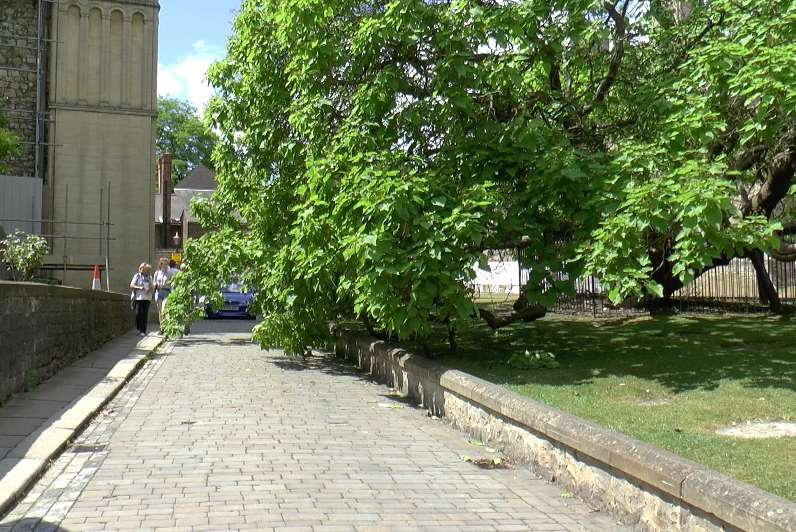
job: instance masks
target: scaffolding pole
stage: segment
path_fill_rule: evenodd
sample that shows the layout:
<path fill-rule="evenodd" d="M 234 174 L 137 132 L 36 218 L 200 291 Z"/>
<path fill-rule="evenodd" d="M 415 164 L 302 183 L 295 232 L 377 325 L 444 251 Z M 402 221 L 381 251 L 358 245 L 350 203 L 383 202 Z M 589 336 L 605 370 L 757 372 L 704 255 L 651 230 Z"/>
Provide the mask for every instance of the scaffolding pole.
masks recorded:
<path fill-rule="evenodd" d="M 64 215 L 63 219 L 49 218 L 0 218 L 0 222 L 12 222 L 49 224 L 52 230 L 42 232 L 41 236 L 48 239 L 50 249 L 53 255 L 58 251 L 55 247 L 55 241 L 62 241 L 63 248 L 60 262 L 51 262 L 42 267 L 42 270 L 55 271 L 61 271 L 66 282 L 66 276 L 69 271 L 86 271 L 93 265 L 74 263 L 69 258 L 69 241 L 91 241 L 95 240 L 99 242 L 100 259 L 93 264 L 104 263 L 106 278 L 106 289 L 110 291 L 110 249 L 111 242 L 117 240 L 110 234 L 114 225 L 111 221 L 111 208 L 110 181 L 108 181 L 107 190 L 100 188 L 99 221 L 82 221 L 69 219 L 69 185 L 65 185 L 64 204 Z M 84 227 L 75 234 L 70 233 L 70 226 Z M 81 253 L 85 253 L 86 245 L 80 245 Z M 55 226 L 62 226 L 63 230 L 58 232 Z M 85 233 L 96 233 L 90 237 Z M 97 227 L 96 232 L 91 227 Z"/>
<path fill-rule="evenodd" d="M 109 260 L 110 252 L 110 232 L 112 224 L 111 223 L 111 181 L 109 180 L 107 184 L 107 202 L 106 235 L 106 251 L 105 255 L 106 285 L 108 291 L 110 291 L 110 264 Z"/>
<path fill-rule="evenodd" d="M 48 121 L 47 113 L 47 95 L 46 91 L 47 85 L 48 54 L 47 35 L 47 24 L 49 16 L 49 4 L 45 1 L 39 0 L 38 6 L 37 35 L 37 77 L 36 100 L 36 117 L 34 158 L 34 175 L 46 182 L 45 158 L 44 147 L 46 140 L 46 129 Z"/>

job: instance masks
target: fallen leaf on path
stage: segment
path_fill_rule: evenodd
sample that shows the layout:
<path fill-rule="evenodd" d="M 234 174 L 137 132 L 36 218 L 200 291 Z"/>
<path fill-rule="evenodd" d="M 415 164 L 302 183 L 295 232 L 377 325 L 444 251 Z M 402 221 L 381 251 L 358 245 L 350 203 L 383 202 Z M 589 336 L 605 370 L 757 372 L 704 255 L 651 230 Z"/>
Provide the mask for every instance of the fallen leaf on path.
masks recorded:
<path fill-rule="evenodd" d="M 490 458 L 471 457 L 467 456 L 461 456 L 461 459 L 466 462 L 471 463 L 479 467 L 486 469 L 506 468 L 508 467 L 504 460 L 500 457 Z"/>

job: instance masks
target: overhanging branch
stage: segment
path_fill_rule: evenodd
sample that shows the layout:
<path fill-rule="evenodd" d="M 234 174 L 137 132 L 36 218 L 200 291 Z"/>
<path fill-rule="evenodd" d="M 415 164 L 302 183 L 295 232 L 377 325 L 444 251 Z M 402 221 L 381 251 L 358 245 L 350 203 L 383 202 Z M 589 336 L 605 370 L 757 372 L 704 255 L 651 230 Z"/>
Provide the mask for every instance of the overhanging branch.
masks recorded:
<path fill-rule="evenodd" d="M 617 79 L 619 71 L 624 54 L 624 42 L 626 35 L 626 22 L 624 16 L 616 10 L 616 6 L 609 1 L 605 0 L 603 5 L 615 25 L 614 36 L 612 40 L 613 50 L 607 74 L 598 87 L 595 93 L 591 103 L 585 105 L 581 114 L 584 116 L 592 112 L 595 106 L 603 101 L 606 97 L 611 87 Z M 625 8 L 628 6 L 626 0 Z"/>
<path fill-rule="evenodd" d="M 775 208 L 786 195 L 792 183 L 796 169 L 796 126 L 788 132 L 783 140 L 786 148 L 772 157 L 769 165 L 767 178 L 758 192 L 752 199 L 752 210 L 770 217 Z"/>
<path fill-rule="evenodd" d="M 488 325 L 491 329 L 495 330 L 501 328 L 518 321 L 532 321 L 546 316 L 546 308 L 540 305 L 532 305 L 520 311 L 515 311 L 508 315 L 504 316 L 497 316 L 493 313 L 483 308 L 479 308 L 479 315 Z"/>
<path fill-rule="evenodd" d="M 477 252 L 489 250 L 512 249 L 524 249 L 530 246 L 532 242 L 531 238 L 527 235 L 515 239 L 498 242 L 484 242 L 479 246 L 468 246 L 466 249 L 467 252 Z"/>
<path fill-rule="evenodd" d="M 782 224 L 783 228 L 780 234 L 785 235 L 792 235 L 796 234 L 796 221 L 791 221 Z"/>
<path fill-rule="evenodd" d="M 796 244 L 792 243 L 785 243 L 783 242 L 779 249 L 770 251 L 770 255 L 776 259 L 780 261 L 787 262 L 796 262 Z"/>
<path fill-rule="evenodd" d="M 688 58 L 690 51 L 695 47 L 700 44 L 706 35 L 714 28 L 723 24 L 725 16 L 725 12 L 721 12 L 719 16 L 719 20 L 715 22 L 711 19 L 709 19 L 705 27 L 698 35 L 688 42 L 670 68 L 670 70 L 674 70 L 684 63 Z"/>

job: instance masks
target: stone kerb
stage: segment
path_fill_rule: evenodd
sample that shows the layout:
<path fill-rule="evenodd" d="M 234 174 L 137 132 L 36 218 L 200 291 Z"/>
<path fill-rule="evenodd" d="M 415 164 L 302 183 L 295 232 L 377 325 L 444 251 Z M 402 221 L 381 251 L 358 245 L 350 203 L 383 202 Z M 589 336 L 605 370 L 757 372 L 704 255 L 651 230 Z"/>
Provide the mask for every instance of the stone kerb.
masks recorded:
<path fill-rule="evenodd" d="M 732 479 L 689 460 L 514 393 L 504 388 L 457 370 L 453 370 L 380 341 L 339 329 L 335 331 L 337 354 L 351 359 L 360 367 L 436 415 L 445 417 L 456 426 L 500 447 L 515 460 L 531 465 L 535 472 L 564 486 L 592 504 L 614 512 L 626 522 L 648 530 L 717 530 L 736 529 L 765 532 L 796 531 L 796 505 L 765 491 Z"/>
<path fill-rule="evenodd" d="M 33 283 L 24 283 L 0 281 L 0 404 L 11 394 L 50 377 L 61 368 L 106 342 L 126 332 L 133 326 L 128 295 Z"/>

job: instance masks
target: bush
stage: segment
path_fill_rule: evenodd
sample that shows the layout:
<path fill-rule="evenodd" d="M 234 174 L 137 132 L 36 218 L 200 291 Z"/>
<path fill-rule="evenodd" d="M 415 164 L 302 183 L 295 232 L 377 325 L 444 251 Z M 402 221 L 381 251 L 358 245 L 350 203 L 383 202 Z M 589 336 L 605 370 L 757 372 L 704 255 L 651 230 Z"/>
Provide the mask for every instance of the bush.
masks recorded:
<path fill-rule="evenodd" d="M 49 250 L 46 240 L 40 236 L 27 234 L 21 231 L 17 230 L 0 242 L 0 258 L 10 266 L 12 272 L 18 272 L 21 277 L 21 280 L 28 281 L 32 279 L 35 272 L 42 266 L 43 260 Z M 14 273 L 14 277 L 16 280 L 16 273 Z"/>

